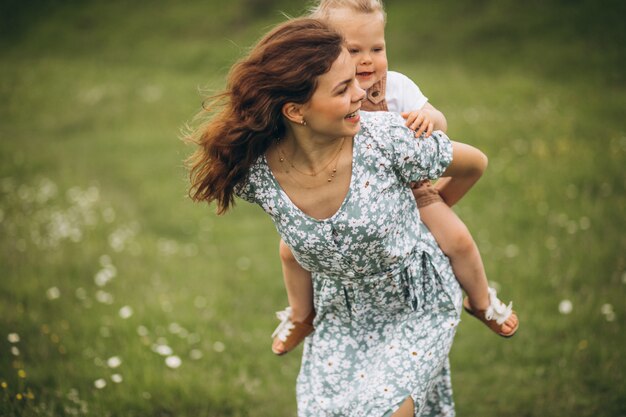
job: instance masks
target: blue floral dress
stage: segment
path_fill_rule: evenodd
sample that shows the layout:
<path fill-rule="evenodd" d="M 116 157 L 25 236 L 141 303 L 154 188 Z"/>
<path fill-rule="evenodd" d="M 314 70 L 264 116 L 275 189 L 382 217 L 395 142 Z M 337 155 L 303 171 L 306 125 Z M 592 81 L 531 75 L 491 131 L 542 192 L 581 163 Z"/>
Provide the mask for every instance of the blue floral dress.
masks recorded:
<path fill-rule="evenodd" d="M 308 216 L 294 205 L 275 179 L 263 155 L 252 165 L 246 179 L 236 189 L 237 194 L 248 201 L 259 204 L 272 218 L 279 233 L 301 265 L 312 272 L 316 312 L 315 332 L 306 339 L 297 386 L 298 415 L 304 417 L 359 417 L 390 416 L 409 395 L 415 402 L 415 416 L 454 416 L 454 408 L 449 370 L 448 355 L 460 316 L 461 292 L 448 260 L 422 222 L 409 186 L 410 182 L 439 177 L 452 159 L 452 147 L 448 138 L 438 131 L 428 138 L 416 139 L 399 115 L 385 112 L 362 113 L 361 130 L 354 139 L 351 184 L 342 205 L 332 217 L 320 221 Z"/>

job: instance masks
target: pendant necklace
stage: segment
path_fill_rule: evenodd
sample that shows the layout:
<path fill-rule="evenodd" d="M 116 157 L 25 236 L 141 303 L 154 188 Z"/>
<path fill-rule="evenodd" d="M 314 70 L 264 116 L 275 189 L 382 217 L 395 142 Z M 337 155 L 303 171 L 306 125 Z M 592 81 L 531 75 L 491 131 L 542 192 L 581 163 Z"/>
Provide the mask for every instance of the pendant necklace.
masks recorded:
<path fill-rule="evenodd" d="M 302 171 L 295 166 L 286 156 L 280 146 L 280 140 L 277 140 L 277 147 L 279 156 L 279 160 L 281 164 L 287 163 L 292 168 L 299 173 L 307 176 L 316 177 L 322 172 L 326 170 L 333 162 L 335 162 L 334 167 L 330 170 L 330 174 L 327 179 L 327 183 L 332 182 L 336 175 L 339 157 L 343 148 L 345 140 L 345 137 L 343 137 L 340 145 L 337 151 L 333 157 L 320 169 L 316 172 L 311 173 Z M 293 178 L 295 182 L 302 186 L 294 177 L 290 171 L 288 167 L 285 171 L 288 174 Z M 305 187 L 308 188 L 313 188 L 311 187 Z"/>

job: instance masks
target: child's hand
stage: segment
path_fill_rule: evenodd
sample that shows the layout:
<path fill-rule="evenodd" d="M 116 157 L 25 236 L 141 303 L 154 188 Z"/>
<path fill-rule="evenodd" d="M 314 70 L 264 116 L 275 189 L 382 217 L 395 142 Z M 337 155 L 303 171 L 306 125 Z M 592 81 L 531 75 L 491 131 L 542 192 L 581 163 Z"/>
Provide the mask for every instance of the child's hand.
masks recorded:
<path fill-rule="evenodd" d="M 432 134 L 434 127 L 434 123 L 433 118 L 428 109 L 422 109 L 417 111 L 405 112 L 401 113 L 401 116 L 406 119 L 406 126 L 415 131 L 415 137 L 418 137 L 425 133 L 426 138 Z"/>

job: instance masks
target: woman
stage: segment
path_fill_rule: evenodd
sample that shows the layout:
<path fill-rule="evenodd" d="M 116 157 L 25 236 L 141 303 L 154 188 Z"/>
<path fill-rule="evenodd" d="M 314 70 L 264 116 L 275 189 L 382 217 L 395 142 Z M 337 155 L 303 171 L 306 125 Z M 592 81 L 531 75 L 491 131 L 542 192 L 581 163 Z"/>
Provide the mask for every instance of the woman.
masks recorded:
<path fill-rule="evenodd" d="M 355 68 L 339 34 L 318 20 L 296 19 L 278 26 L 261 40 L 246 57 L 231 68 L 227 88 L 209 110 L 214 116 L 190 136 L 199 147 L 189 159 L 192 187 L 190 193 L 195 201 L 217 202 L 217 213 L 225 213 L 233 204 L 235 195 L 258 204 L 271 216 L 281 236 L 301 264 L 314 274 L 315 332 L 307 339 L 297 386 L 299 416 L 429 416 L 454 414 L 447 357 L 460 315 L 461 292 L 448 263 L 427 229 L 422 225 L 408 183 L 444 175 L 452 177 L 442 192 L 461 193 L 458 182 L 486 161 L 483 154 L 469 146 L 450 142 L 440 131 L 425 139 L 417 140 L 398 115 L 387 113 L 358 113 L 364 93 L 355 79 Z"/>

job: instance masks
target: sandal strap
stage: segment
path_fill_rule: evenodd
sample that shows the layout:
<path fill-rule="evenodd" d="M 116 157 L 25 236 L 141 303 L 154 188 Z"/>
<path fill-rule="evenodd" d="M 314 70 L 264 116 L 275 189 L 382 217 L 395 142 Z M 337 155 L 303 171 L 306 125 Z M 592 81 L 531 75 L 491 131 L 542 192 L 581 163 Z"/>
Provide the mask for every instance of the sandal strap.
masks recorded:
<path fill-rule="evenodd" d="M 512 301 L 507 305 L 497 298 L 497 291 L 493 288 L 489 287 L 488 289 L 490 301 L 490 305 L 485 312 L 485 318 L 488 320 L 496 320 L 498 325 L 502 325 L 512 314 Z"/>
<path fill-rule="evenodd" d="M 271 338 L 277 338 L 283 342 L 285 342 L 287 338 L 291 333 L 295 326 L 291 319 L 291 307 L 288 307 L 284 310 L 276 312 L 276 316 L 281 322 L 277 327 L 272 334 Z"/>

